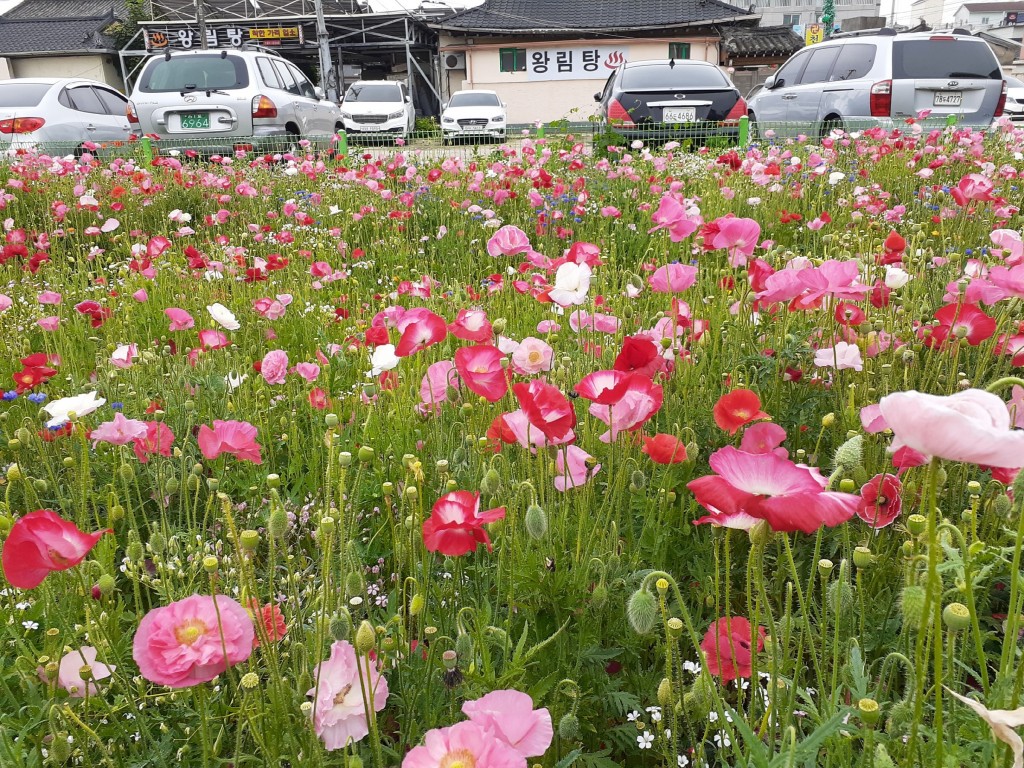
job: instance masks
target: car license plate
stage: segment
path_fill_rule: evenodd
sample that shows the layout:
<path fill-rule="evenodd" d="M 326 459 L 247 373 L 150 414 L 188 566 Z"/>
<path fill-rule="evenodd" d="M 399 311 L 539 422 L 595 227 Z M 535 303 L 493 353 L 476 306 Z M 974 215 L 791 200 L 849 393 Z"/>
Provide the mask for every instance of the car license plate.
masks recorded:
<path fill-rule="evenodd" d="M 181 116 L 181 128 L 184 130 L 198 130 L 210 128 L 210 117 L 209 113 L 183 113 Z"/>
<path fill-rule="evenodd" d="M 665 108 L 663 114 L 663 122 L 668 123 L 679 123 L 694 122 L 696 119 L 696 108 Z"/>
<path fill-rule="evenodd" d="M 934 98 L 934 106 L 960 106 L 962 102 L 962 92 L 936 92 Z"/>

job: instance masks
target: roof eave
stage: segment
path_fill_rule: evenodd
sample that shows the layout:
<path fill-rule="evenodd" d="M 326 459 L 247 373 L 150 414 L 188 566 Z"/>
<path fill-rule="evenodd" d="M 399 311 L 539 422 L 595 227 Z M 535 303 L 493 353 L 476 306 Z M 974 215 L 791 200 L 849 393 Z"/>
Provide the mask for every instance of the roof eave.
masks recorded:
<path fill-rule="evenodd" d="M 485 33 L 511 35 L 565 33 L 608 32 L 609 27 L 574 27 L 518 29 L 511 29 L 487 27 L 467 27 L 453 26 L 443 23 L 433 23 L 427 25 L 431 28 L 447 31 L 470 33 Z M 642 26 L 620 27 L 615 28 L 615 32 L 649 31 L 660 29 L 712 26 L 718 24 L 757 20 L 761 18 L 760 14 L 748 14 L 739 16 L 709 19 L 691 22 L 665 23 Z"/>

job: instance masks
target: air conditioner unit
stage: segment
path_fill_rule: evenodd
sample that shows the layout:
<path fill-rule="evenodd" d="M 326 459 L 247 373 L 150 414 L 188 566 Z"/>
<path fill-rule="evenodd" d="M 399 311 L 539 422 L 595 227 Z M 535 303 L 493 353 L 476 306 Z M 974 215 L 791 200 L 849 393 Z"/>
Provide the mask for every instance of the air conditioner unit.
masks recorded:
<path fill-rule="evenodd" d="M 466 69 L 466 56 L 465 52 L 459 52 L 457 53 L 447 53 L 443 54 L 443 65 L 445 70 L 462 70 Z"/>

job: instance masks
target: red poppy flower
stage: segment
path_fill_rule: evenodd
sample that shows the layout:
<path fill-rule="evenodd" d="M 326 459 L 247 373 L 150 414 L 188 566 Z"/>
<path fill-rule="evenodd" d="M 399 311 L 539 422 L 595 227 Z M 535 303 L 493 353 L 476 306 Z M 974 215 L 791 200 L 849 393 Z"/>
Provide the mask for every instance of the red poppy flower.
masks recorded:
<path fill-rule="evenodd" d="M 672 435 L 662 433 L 652 437 L 642 436 L 643 444 L 642 452 L 648 455 L 653 462 L 660 464 L 672 464 L 685 462 L 687 458 L 685 446 L 679 439 Z"/>
<path fill-rule="evenodd" d="M 757 394 L 748 389 L 737 389 L 720 397 L 713 409 L 713 416 L 716 424 L 731 435 L 735 434 L 742 426 L 756 420 L 771 418 L 768 414 L 760 410 L 762 404 Z"/>
<path fill-rule="evenodd" d="M 512 389 L 531 425 L 540 430 L 548 440 L 555 442 L 561 441 L 571 433 L 576 424 L 576 415 L 572 405 L 559 389 L 539 379 L 535 379 L 527 383 L 516 383 Z"/>
<path fill-rule="evenodd" d="M 661 356 L 659 348 L 650 338 L 643 336 L 624 337 L 622 348 L 613 365 L 613 369 L 618 371 L 642 373 L 650 377 L 664 369 L 665 361 Z"/>
<path fill-rule="evenodd" d="M 996 321 L 974 304 L 948 304 L 937 311 L 934 316 L 941 324 L 933 329 L 930 335 L 924 338 L 925 345 L 931 347 L 939 347 L 951 337 L 964 339 L 973 347 L 988 339 L 996 332 Z"/>
<path fill-rule="evenodd" d="M 705 655 L 708 670 L 712 675 L 720 677 L 723 682 L 752 676 L 751 661 L 754 655 L 763 650 L 766 631 L 762 625 L 757 628 L 756 645 L 755 649 L 755 635 L 747 618 L 735 616 L 718 619 L 712 623 L 701 643 L 701 648 Z"/>
<path fill-rule="evenodd" d="M 5 577 L 12 586 L 22 589 L 31 589 L 39 585 L 51 571 L 68 570 L 83 560 L 103 534 L 112 532 L 110 528 L 87 535 L 71 522 L 63 520 L 51 510 L 39 510 L 30 513 L 19 519 L 11 529 L 2 550 L 2 566 Z"/>
<path fill-rule="evenodd" d="M 423 522 L 423 537 L 426 548 L 430 551 L 453 557 L 467 554 L 475 550 L 479 543 L 486 544 L 488 551 L 492 551 L 493 546 L 483 525 L 505 518 L 506 511 L 504 507 L 495 508 L 481 513 L 479 509 L 479 494 L 466 491 L 457 491 L 443 495 L 433 506 L 430 517 Z"/>
<path fill-rule="evenodd" d="M 898 477 L 890 474 L 878 474 L 861 488 L 861 501 L 856 511 L 857 516 L 876 529 L 884 528 L 892 523 L 900 514 L 902 502 L 902 484 Z"/>
<path fill-rule="evenodd" d="M 501 399 L 508 390 L 508 372 L 500 365 L 505 356 L 494 345 L 480 345 L 472 347 L 463 347 L 456 351 L 454 358 L 456 369 L 466 385 L 471 391 L 493 403 Z"/>
<path fill-rule="evenodd" d="M 410 310 L 397 325 L 402 334 L 395 351 L 396 357 L 405 357 L 427 348 L 444 340 L 448 335 L 447 324 L 443 318 L 427 310 Z"/>
<path fill-rule="evenodd" d="M 854 304 L 847 302 L 838 302 L 835 308 L 834 315 L 837 322 L 847 327 L 862 325 L 866 319 L 866 315 L 862 309 Z"/>
<path fill-rule="evenodd" d="M 257 627 L 262 625 L 270 642 L 277 642 L 287 634 L 288 629 L 282 612 L 278 605 L 270 603 L 261 607 L 257 598 L 251 598 L 247 609 Z M 253 649 L 259 647 L 261 632 L 257 628 L 253 638 Z"/>

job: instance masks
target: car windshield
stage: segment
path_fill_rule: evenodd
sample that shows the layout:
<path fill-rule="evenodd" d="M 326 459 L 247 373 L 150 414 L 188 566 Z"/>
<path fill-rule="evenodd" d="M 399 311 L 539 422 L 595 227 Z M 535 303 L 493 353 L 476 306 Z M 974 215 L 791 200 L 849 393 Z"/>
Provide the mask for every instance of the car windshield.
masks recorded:
<path fill-rule="evenodd" d="M 453 95 L 449 103 L 449 107 L 495 107 L 500 106 L 500 102 L 498 98 L 495 94 L 487 93 L 458 93 Z"/>
<path fill-rule="evenodd" d="M 0 108 L 25 107 L 37 106 L 47 92 L 52 86 L 45 83 L 26 83 L 11 81 L 0 85 Z"/>
<path fill-rule="evenodd" d="M 353 85 L 346 94 L 344 101 L 349 103 L 358 102 L 401 102 L 401 94 L 399 86 L 394 84 L 368 84 L 364 85 Z"/>
<path fill-rule="evenodd" d="M 730 84 L 724 74 L 717 67 L 679 64 L 671 68 L 667 64 L 633 67 L 625 70 L 622 77 L 621 88 L 627 91 L 642 89 L 684 89 L 688 87 L 726 87 Z"/>
<path fill-rule="evenodd" d="M 947 79 L 954 78 L 977 79 L 1001 79 L 1002 75 L 996 58 L 987 44 L 980 40 L 937 40 L 929 39 L 897 42 L 893 46 L 893 77 L 897 79 Z"/>
<path fill-rule="evenodd" d="M 233 90 L 248 87 L 248 75 L 244 60 L 237 56 L 222 57 L 220 54 L 179 56 L 166 59 L 162 57 L 151 63 L 144 73 L 139 84 L 140 90 L 144 92 L 179 92 L 211 90 Z"/>

